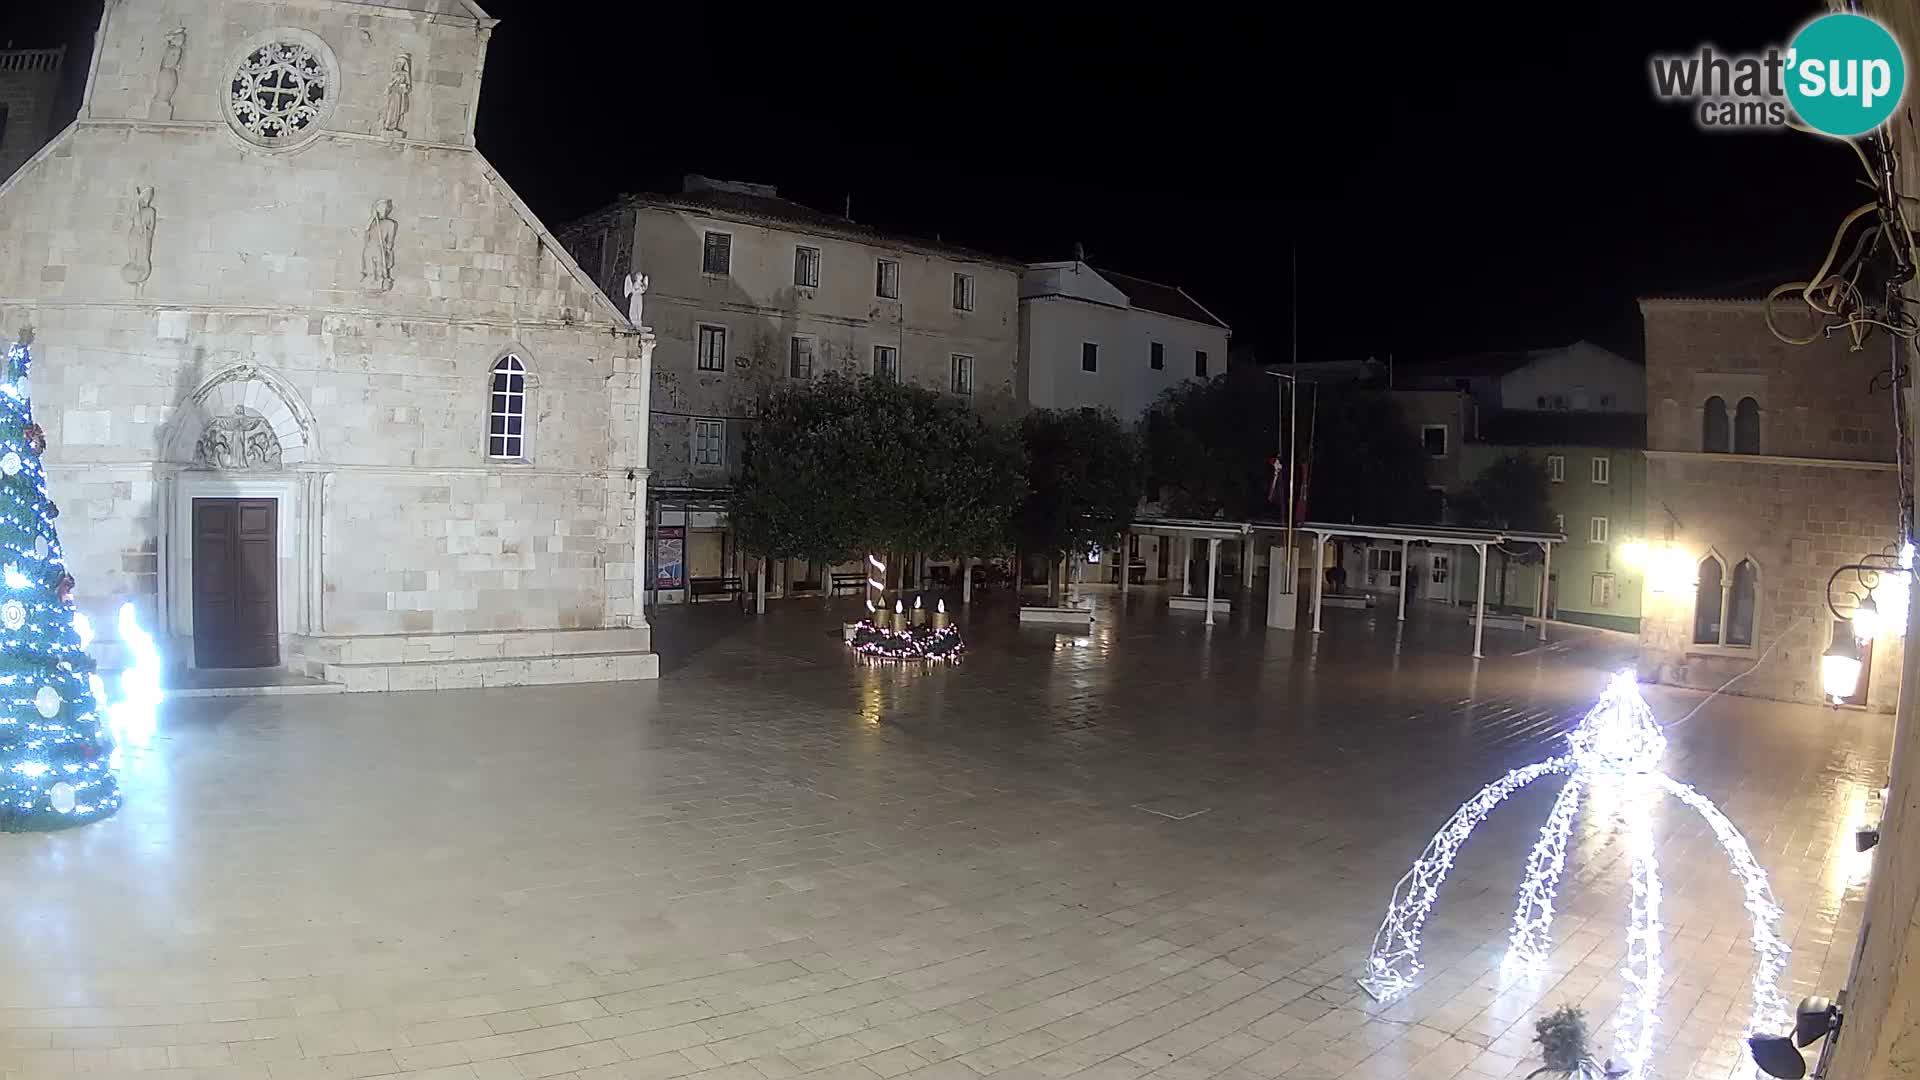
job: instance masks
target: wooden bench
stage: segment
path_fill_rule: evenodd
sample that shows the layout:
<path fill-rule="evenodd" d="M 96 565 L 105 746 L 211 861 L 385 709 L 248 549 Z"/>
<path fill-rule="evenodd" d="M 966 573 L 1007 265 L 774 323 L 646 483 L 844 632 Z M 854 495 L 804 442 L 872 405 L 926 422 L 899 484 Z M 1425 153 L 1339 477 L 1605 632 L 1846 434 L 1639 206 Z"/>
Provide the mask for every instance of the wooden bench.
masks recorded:
<path fill-rule="evenodd" d="M 743 590 L 743 579 L 739 577 L 709 577 L 705 578 L 691 578 L 689 582 L 691 596 L 696 598 L 706 596 L 740 594 Z"/>
<path fill-rule="evenodd" d="M 836 595 L 844 589 L 858 590 L 865 587 L 867 580 L 865 573 L 855 572 L 851 573 L 831 573 L 831 593 Z"/>

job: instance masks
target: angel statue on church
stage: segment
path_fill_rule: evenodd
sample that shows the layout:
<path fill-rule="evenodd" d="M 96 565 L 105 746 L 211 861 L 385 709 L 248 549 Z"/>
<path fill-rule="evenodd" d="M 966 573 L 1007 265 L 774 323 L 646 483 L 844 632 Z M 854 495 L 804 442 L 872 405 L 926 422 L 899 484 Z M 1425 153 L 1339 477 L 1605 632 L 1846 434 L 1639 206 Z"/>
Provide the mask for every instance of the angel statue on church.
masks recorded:
<path fill-rule="evenodd" d="M 629 300 L 629 320 L 636 329 L 643 327 L 642 314 L 644 295 L 649 285 L 649 279 L 646 275 L 635 272 L 627 274 L 623 283 L 623 293 Z"/>

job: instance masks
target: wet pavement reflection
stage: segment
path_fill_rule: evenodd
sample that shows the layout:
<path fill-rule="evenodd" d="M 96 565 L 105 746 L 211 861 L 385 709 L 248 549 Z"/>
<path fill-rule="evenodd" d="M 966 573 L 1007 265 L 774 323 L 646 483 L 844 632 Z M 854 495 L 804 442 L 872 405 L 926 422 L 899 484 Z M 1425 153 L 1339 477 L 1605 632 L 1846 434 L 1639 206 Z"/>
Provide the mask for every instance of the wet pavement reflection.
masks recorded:
<path fill-rule="evenodd" d="M 1557 630 L 1553 643 L 1489 630 L 1487 660 L 1468 658 L 1470 629 L 1457 610 L 1328 611 L 1323 635 L 1278 633 L 1238 611 L 1211 627 L 1140 589 L 1081 634 L 1015 624 L 1003 600 L 965 611 L 966 660 L 922 669 L 850 658 L 838 625 L 857 605 L 778 601 L 760 618 L 720 604 L 658 615 L 659 684 L 170 702 L 156 748 L 132 770 L 126 811 L 74 833 L 0 837 L 5 943 L 0 979 L 0 1073 L 295 1077 L 408 1073 L 452 1077 L 926 1077 L 1522 1077 L 1535 1066 L 1531 1019 L 1559 1003 L 1581 1003 L 1604 1046 L 1627 908 L 1625 854 L 1598 794 L 1577 822 L 1546 974 L 1525 984 L 1502 983 L 1498 970 L 1522 866 L 1553 788 L 1517 794 L 1464 849 L 1429 928 L 1420 988 L 1383 1010 L 1353 984 L 1393 884 L 1453 807 L 1502 771 L 1549 754 L 1634 646 L 1618 635 Z M 1747 835 L 1787 913 L 1788 998 L 1836 989 L 1850 962 L 1867 864 L 1851 837 L 1884 782 L 1891 718 L 1722 697 L 1670 732 L 1666 771 L 1712 798 Z M 1667 972 L 1654 1070 L 1661 1077 L 1749 1075 L 1736 1050 L 1750 960 L 1741 894 L 1709 829 L 1674 803 L 1654 816 L 1666 888 Z M 1685 715 L 1701 695 L 1652 687 L 1646 696 L 1662 721 Z"/>

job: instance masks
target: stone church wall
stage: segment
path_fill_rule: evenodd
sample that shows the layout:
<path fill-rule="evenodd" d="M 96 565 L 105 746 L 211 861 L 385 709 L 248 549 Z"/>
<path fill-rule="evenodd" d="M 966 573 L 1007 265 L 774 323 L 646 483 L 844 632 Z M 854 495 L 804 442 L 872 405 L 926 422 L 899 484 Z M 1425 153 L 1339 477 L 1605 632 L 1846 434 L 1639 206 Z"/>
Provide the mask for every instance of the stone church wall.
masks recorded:
<path fill-rule="evenodd" d="M 288 661 L 352 662 L 351 637 L 645 627 L 632 600 L 634 480 L 644 476 L 641 339 L 570 263 L 469 142 L 487 26 L 452 16 L 314 2 L 158 0 L 109 5 L 87 104 L 77 122 L 0 190 L 0 338 L 35 328 L 34 409 L 49 438 L 47 461 L 65 545 L 84 599 L 103 608 L 128 595 L 162 606 L 176 649 L 186 649 L 179 505 L 214 482 L 193 458 L 207 400 L 237 403 L 273 427 L 287 456 L 276 468 L 228 473 L 237 492 L 264 485 L 283 493 L 280 616 Z M 237 135 L 220 102 L 232 66 L 275 27 L 322 42 L 333 56 L 335 101 L 317 137 L 293 150 L 262 150 Z M 486 444 L 491 367 L 511 351 L 529 371 L 527 460 L 489 461 Z M 400 53 L 410 55 L 410 96 L 396 132 L 389 92 Z M 505 655 L 440 641 L 413 652 Z M 620 635 L 621 648 L 645 651 L 645 633 Z M 246 388 L 210 396 L 223 380 Z M 390 271 L 379 239 L 391 232 Z"/>

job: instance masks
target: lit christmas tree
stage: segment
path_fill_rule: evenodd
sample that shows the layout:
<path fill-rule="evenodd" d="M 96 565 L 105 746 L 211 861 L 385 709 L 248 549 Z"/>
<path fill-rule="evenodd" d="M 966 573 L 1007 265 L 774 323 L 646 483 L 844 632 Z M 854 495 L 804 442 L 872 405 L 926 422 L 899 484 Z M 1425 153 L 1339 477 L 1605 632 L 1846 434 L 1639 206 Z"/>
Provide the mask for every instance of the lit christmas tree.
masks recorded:
<path fill-rule="evenodd" d="M 67 574 L 54 523 L 58 511 L 48 497 L 40 456 L 45 447 L 44 433 L 30 418 L 30 334 L 9 349 L 0 379 L 0 830 L 50 829 L 97 820 L 116 812 L 121 802 L 111 765 L 112 738 L 98 704 L 98 685 L 71 599 L 74 580 Z"/>

